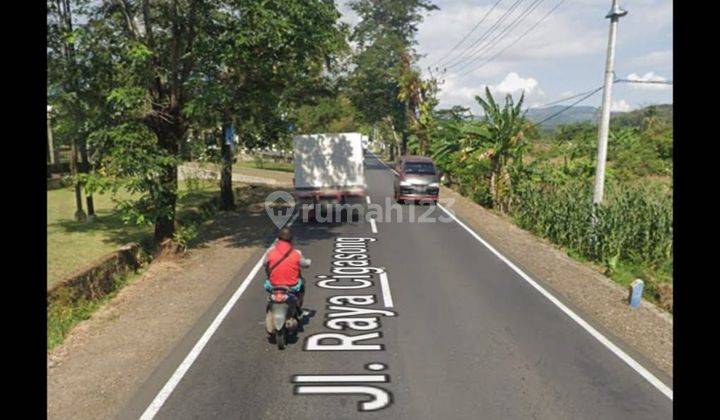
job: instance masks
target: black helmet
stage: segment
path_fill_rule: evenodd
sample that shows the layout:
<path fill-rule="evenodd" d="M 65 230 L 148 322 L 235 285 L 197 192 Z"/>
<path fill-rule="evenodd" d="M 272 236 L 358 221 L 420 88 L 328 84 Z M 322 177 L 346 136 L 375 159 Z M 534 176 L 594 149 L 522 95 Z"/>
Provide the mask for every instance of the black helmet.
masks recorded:
<path fill-rule="evenodd" d="M 283 228 L 279 230 L 278 239 L 283 241 L 292 242 L 293 235 L 291 229 L 286 227 Z"/>

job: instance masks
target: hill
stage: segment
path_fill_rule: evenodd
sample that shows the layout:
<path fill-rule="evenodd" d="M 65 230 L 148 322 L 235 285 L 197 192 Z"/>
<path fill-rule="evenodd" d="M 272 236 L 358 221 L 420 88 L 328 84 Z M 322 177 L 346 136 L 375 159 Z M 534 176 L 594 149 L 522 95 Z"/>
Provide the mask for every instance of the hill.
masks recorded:
<path fill-rule="evenodd" d="M 616 126 L 638 126 L 648 112 L 655 112 L 658 119 L 667 121 L 672 125 L 673 113 L 673 104 L 661 104 L 659 105 L 651 105 L 635 110 L 627 112 L 613 112 L 611 115 L 611 123 Z M 568 109 L 557 116 L 541 124 L 542 128 L 553 128 L 559 125 L 576 123 L 581 122 L 596 122 L 598 117 L 599 108 L 588 106 L 579 106 Z M 558 112 L 562 111 L 567 107 L 562 105 L 543 108 L 529 109 L 526 116 L 531 122 L 539 122 Z"/>

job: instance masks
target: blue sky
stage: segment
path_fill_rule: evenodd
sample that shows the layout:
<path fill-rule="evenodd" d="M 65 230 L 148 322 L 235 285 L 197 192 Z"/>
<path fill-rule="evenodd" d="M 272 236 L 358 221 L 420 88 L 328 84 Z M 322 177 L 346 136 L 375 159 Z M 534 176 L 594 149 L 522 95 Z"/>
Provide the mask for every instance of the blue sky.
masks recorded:
<path fill-rule="evenodd" d="M 441 108 L 456 105 L 469 106 L 476 113 L 479 108 L 473 98 L 489 86 L 494 93 L 519 95 L 524 90 L 528 106 L 536 106 L 586 91 L 602 85 L 604 72 L 609 22 L 605 17 L 611 6 L 611 0 L 567 0 L 520 41 L 483 66 L 479 66 L 512 42 L 553 8 L 561 0 L 538 0 L 535 9 L 516 27 L 507 31 L 505 36 L 489 49 L 484 41 L 475 47 L 484 49 L 476 62 L 465 67 L 461 64 L 447 70 L 440 78 L 444 80 L 439 96 Z M 615 70 L 617 77 L 650 80 L 672 80 L 672 0 L 620 0 L 620 6 L 629 12 L 619 22 Z M 427 14 L 417 33 L 417 51 L 423 55 L 419 65 L 427 75 L 427 67 L 436 63 L 481 20 L 497 0 L 435 0 L 440 9 Z M 672 102 L 672 87 L 663 85 L 615 84 L 613 91 L 613 110 L 626 111 L 650 104 Z M 483 23 L 444 61 L 448 61 L 474 42 L 512 6 L 515 0 L 501 0 Z M 493 38 L 535 1 L 522 0 L 489 37 Z M 349 0 L 339 0 L 338 5 L 346 22 L 353 24 L 359 20 L 347 4 Z M 600 92 L 581 104 L 599 106 L 602 98 Z"/>

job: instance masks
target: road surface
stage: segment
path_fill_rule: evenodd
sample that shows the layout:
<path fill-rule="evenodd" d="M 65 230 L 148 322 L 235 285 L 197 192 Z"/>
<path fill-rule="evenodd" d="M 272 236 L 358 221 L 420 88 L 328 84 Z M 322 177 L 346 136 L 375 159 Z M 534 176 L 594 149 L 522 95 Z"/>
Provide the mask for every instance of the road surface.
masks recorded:
<path fill-rule="evenodd" d="M 411 210 L 428 218 L 449 218 L 438 207 L 402 206 L 403 221 L 348 224 L 292 224 L 297 246 L 314 262 L 303 274 L 308 282 L 305 306 L 312 314 L 296 342 L 281 351 L 267 341 L 264 329 L 265 294 L 262 288 L 263 270 L 246 266 L 240 276 L 168 358 L 157 369 L 125 409 L 122 418 L 191 419 L 357 419 L 471 419 L 526 418 L 555 419 L 663 419 L 672 417 L 672 392 L 668 386 L 654 384 L 545 296 L 456 221 L 428 223 L 408 222 Z M 392 195 L 393 172 L 373 156 L 366 157 L 366 174 L 371 202 L 381 204 Z M 366 262 L 371 272 L 363 279 L 357 270 L 343 270 L 349 260 Z M 669 384 L 668 379 L 657 375 L 654 380 Z M 345 274 L 355 280 L 332 277 Z M 346 290 L 328 287 L 364 287 Z M 350 301 L 346 296 L 363 295 Z M 337 333 L 349 337 L 339 341 Z"/>

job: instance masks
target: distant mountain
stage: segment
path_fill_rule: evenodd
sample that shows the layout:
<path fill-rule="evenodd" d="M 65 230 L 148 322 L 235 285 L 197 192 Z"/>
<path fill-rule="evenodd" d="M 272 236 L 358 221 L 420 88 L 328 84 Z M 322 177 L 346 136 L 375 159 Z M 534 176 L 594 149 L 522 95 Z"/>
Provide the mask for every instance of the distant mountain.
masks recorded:
<path fill-rule="evenodd" d="M 566 110 L 555 117 L 541 124 L 544 127 L 551 128 L 563 124 L 567 124 L 588 121 L 596 121 L 599 109 L 591 106 L 577 106 Z M 542 108 L 530 108 L 525 116 L 531 121 L 537 123 L 561 111 L 565 110 L 568 106 L 558 105 Z"/>
<path fill-rule="evenodd" d="M 672 125 L 673 119 L 673 104 L 662 104 L 660 105 L 650 105 L 633 111 L 621 113 L 612 113 L 612 124 L 617 127 L 630 126 L 639 126 L 649 111 L 654 111 L 655 115 L 658 120 L 667 122 Z"/>
<path fill-rule="evenodd" d="M 542 123 L 541 126 L 545 128 L 552 128 L 562 124 L 568 124 L 582 122 L 591 122 L 596 123 L 599 115 L 599 108 L 588 106 L 579 106 L 564 110 L 568 107 L 561 105 L 551 106 L 552 107 L 530 109 L 525 116 L 532 122 L 539 122 L 561 111 L 566 110 L 548 121 Z M 611 113 L 611 120 L 613 125 L 618 126 L 634 126 L 639 125 L 649 108 L 654 108 L 658 119 L 672 122 L 673 114 L 673 104 L 662 104 L 660 105 L 653 105 L 627 112 L 615 112 Z"/>

